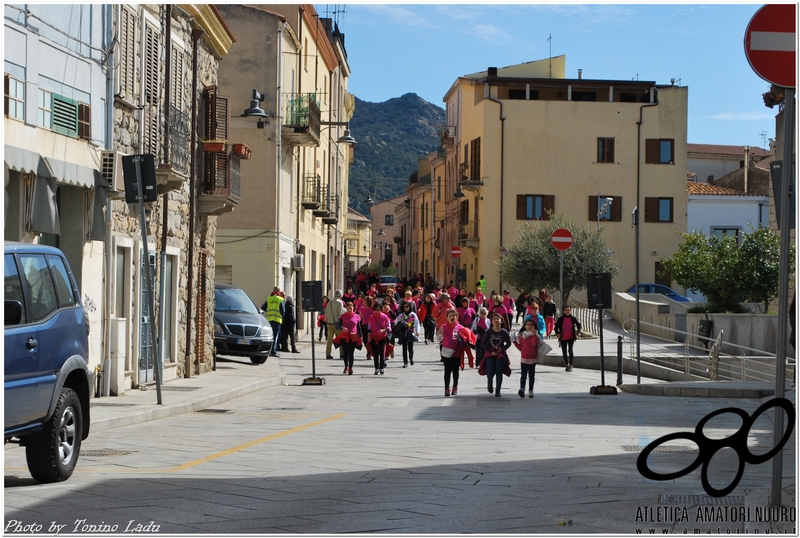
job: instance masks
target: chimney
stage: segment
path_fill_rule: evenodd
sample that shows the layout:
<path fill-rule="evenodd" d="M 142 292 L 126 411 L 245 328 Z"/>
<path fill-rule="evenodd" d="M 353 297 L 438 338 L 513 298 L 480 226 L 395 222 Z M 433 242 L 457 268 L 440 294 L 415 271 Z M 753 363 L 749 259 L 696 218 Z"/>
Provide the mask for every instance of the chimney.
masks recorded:
<path fill-rule="evenodd" d="M 488 67 L 487 74 L 488 77 L 497 77 L 497 67 Z"/>
<path fill-rule="evenodd" d="M 582 79 L 582 69 L 578 69 L 577 72 L 578 70 L 578 80 Z"/>

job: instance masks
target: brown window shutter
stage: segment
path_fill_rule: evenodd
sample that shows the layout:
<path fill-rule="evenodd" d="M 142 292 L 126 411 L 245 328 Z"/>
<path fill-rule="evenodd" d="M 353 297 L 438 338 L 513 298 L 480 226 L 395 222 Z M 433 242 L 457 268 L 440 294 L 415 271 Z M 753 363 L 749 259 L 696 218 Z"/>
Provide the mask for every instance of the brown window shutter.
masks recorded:
<path fill-rule="evenodd" d="M 611 213 L 611 220 L 615 222 L 621 222 L 622 209 L 621 206 L 622 197 L 614 196 L 613 199 L 613 203 Z"/>
<path fill-rule="evenodd" d="M 228 140 L 228 97 L 218 95 L 217 86 L 210 86 L 205 88 L 206 98 L 205 123 L 205 140 Z"/>
<path fill-rule="evenodd" d="M 646 164 L 659 164 L 659 139 L 646 139 L 645 154 L 645 160 Z"/>
<path fill-rule="evenodd" d="M 542 220 L 550 220 L 548 212 L 554 212 L 554 195 L 543 195 L 542 214 Z"/>
<path fill-rule="evenodd" d="M 9 75 L 4 73 L 4 114 L 6 117 L 9 116 L 9 94 L 10 88 Z"/>
<path fill-rule="evenodd" d="M 517 220 L 526 220 L 526 201 L 527 195 L 517 194 L 517 203 L 516 212 Z"/>
<path fill-rule="evenodd" d="M 645 200 L 644 222 L 658 222 L 658 204 L 659 206 L 658 198 L 654 198 L 646 197 Z"/>
<path fill-rule="evenodd" d="M 78 138 L 84 140 L 92 140 L 91 129 L 91 107 L 87 104 L 78 102 Z"/>
<path fill-rule="evenodd" d="M 588 218 L 589 222 L 597 221 L 597 214 L 598 208 L 597 195 L 589 195 L 588 208 L 589 212 L 588 213 Z"/>

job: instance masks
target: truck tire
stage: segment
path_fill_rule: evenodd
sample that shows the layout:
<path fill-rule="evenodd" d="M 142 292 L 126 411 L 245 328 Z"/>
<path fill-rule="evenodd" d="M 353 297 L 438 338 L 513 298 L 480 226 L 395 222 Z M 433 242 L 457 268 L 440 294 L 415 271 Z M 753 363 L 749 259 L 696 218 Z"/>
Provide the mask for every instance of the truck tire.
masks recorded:
<path fill-rule="evenodd" d="M 75 391 L 65 387 L 61 392 L 53 415 L 45 425 L 42 431 L 29 437 L 26 444 L 26 456 L 28 468 L 33 478 L 42 483 L 47 483 L 63 481 L 69 478 L 75 469 L 80 451 L 83 427 L 81 403 Z"/>

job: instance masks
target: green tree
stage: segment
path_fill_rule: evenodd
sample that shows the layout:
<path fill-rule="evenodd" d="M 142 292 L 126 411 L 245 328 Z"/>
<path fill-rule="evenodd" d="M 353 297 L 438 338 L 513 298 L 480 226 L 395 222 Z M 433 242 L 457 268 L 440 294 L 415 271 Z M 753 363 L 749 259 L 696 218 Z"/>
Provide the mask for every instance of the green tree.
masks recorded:
<path fill-rule="evenodd" d="M 496 261 L 496 268 L 502 281 L 519 290 L 533 291 L 543 288 L 554 290 L 559 289 L 560 271 L 560 255 L 550 242 L 553 231 L 559 228 L 567 228 L 573 235 L 573 245 L 564 252 L 563 293 L 563 304 L 567 304 L 570 293 L 574 290 L 586 289 L 587 274 L 609 272 L 612 278 L 619 273 L 620 263 L 608 249 L 601 230 L 591 226 L 581 226 L 565 214 L 550 214 L 550 220 L 534 224 L 522 223 L 519 228 L 519 237 L 517 242 L 509 247 L 507 255 Z"/>
<path fill-rule="evenodd" d="M 741 235 L 741 242 L 734 237 L 708 237 L 699 232 L 688 233 L 677 232 L 685 239 L 674 255 L 660 260 L 664 270 L 683 287 L 701 293 L 707 297 L 710 309 L 721 311 L 737 311 L 741 309 L 740 300 L 765 303 L 765 311 L 778 292 L 779 261 L 779 237 L 767 228 L 760 228 Z M 791 248 L 790 263 L 794 266 L 794 247 Z"/>

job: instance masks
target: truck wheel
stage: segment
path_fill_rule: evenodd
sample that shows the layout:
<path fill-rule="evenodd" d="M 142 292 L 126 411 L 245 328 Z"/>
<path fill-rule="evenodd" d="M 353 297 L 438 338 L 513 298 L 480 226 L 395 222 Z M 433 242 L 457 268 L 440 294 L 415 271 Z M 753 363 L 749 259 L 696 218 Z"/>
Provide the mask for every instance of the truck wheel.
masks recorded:
<path fill-rule="evenodd" d="M 27 440 L 26 449 L 26 457 L 29 470 L 35 480 L 44 483 L 63 481 L 69 478 L 74 470 L 79 456 L 82 434 L 82 413 L 80 400 L 74 390 L 67 388 L 63 388 L 60 395 L 53 416 L 44 426 L 42 431 L 33 435 Z"/>
<path fill-rule="evenodd" d="M 253 364 L 263 364 L 267 361 L 267 357 L 265 356 L 251 356 L 250 359 Z"/>

